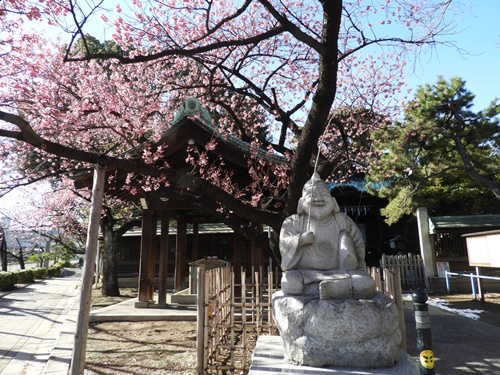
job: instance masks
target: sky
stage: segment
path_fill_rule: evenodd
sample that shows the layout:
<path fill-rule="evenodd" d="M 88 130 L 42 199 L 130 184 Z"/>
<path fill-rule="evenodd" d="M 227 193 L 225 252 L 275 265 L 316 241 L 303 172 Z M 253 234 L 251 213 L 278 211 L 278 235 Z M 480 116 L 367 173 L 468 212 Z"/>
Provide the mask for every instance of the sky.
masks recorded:
<path fill-rule="evenodd" d="M 500 98 L 500 24 L 497 19 L 500 14 L 500 0 L 472 0 L 470 9 L 465 9 L 463 14 L 457 16 L 456 34 L 449 37 L 462 52 L 453 47 L 439 46 L 434 53 L 422 55 L 416 65 L 414 73 L 407 77 L 408 88 L 415 88 L 420 85 L 436 83 L 439 74 L 448 80 L 456 75 L 466 81 L 466 88 L 476 95 L 474 110 L 481 110 L 488 106 L 495 97 Z"/>
<path fill-rule="evenodd" d="M 497 18 L 500 13 L 500 0 L 470 0 L 470 8 L 464 8 L 463 13 L 456 16 L 456 34 L 452 35 L 447 39 L 455 44 L 457 48 L 446 46 L 437 46 L 434 50 L 430 50 L 420 56 L 414 67 L 407 77 L 407 87 L 414 90 L 420 85 L 436 83 L 439 75 L 448 80 L 456 75 L 466 81 L 466 88 L 476 95 L 474 110 L 482 110 L 496 97 L 500 98 L 500 23 Z M 0 199 L 0 209 L 11 205 L 19 200 L 19 195 L 14 192 Z"/>

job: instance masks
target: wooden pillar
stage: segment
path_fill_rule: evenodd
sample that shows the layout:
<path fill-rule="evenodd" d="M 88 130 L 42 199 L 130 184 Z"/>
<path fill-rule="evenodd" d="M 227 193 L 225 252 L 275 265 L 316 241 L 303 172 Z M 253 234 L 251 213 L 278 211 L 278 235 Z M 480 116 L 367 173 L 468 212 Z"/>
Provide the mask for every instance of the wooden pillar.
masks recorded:
<path fill-rule="evenodd" d="M 259 270 L 259 269 L 262 264 L 262 252 L 260 246 L 258 246 L 253 240 L 251 243 L 251 252 L 252 260 L 251 258 L 252 263 L 251 265 L 256 269 L 254 270 Z M 263 228 L 259 225 L 261 230 Z"/>
<path fill-rule="evenodd" d="M 76 319 L 76 330 L 74 336 L 73 348 L 69 372 L 64 372 L 73 375 L 80 375 L 84 373 L 85 359 L 87 344 L 88 330 L 92 288 L 92 280 L 94 277 L 94 267 L 98 245 L 98 236 L 102 206 L 102 201 L 104 192 L 105 176 L 106 168 L 99 166 L 95 166 L 92 194 L 92 203 L 88 228 L 85 254 L 86 258 L 84 265 L 81 293 L 79 304 L 79 310 Z"/>
<path fill-rule="evenodd" d="M 192 257 L 191 261 L 195 261 L 199 259 L 200 258 L 199 251 L 199 224 L 196 222 L 194 222 L 193 225 L 192 248 Z"/>
<path fill-rule="evenodd" d="M 157 250 L 157 223 L 158 217 L 156 213 L 152 213 L 153 217 L 152 218 L 153 221 L 151 231 L 149 249 L 149 256 L 148 279 L 148 300 L 153 302 L 154 298 L 154 290 L 155 284 L 154 284 L 156 273 L 156 268 L 157 258 L 156 254 Z"/>
<path fill-rule="evenodd" d="M 241 239 L 242 239 L 240 234 L 234 231 L 233 240 L 233 260 L 234 278 L 234 282 L 238 287 L 234 289 L 235 297 L 241 297 L 242 293 L 241 290 L 241 277 L 242 255 L 242 243 Z"/>
<path fill-rule="evenodd" d="M 177 292 L 182 290 L 185 288 L 186 268 L 186 262 L 187 242 L 186 238 L 187 234 L 187 227 L 186 223 L 185 218 L 181 217 L 177 221 L 176 252 L 174 290 Z"/>
<path fill-rule="evenodd" d="M 244 264 L 243 265 L 244 269 L 248 271 L 247 274 L 251 272 L 250 271 L 252 266 L 252 258 L 253 260 L 252 249 L 251 240 L 247 240 L 245 245 L 246 247 L 244 255 L 244 261 L 243 259 Z"/>
<path fill-rule="evenodd" d="M 242 245 L 241 236 L 238 232 L 234 232 L 233 239 L 233 266 L 235 270 L 237 273 L 235 274 L 240 274 L 241 267 L 242 263 Z"/>
<path fill-rule="evenodd" d="M 138 303 L 151 301 L 153 298 L 154 287 L 150 284 L 149 279 L 154 277 L 154 267 L 153 270 L 153 275 L 151 275 L 151 263 L 156 263 L 154 247 L 155 246 L 156 228 L 156 218 L 150 210 L 143 210 L 142 229 L 141 241 L 140 258 L 139 280 Z"/>
<path fill-rule="evenodd" d="M 167 288 L 168 272 L 169 250 L 169 216 L 168 212 L 164 212 L 161 217 L 161 226 L 160 249 L 159 279 L 158 298 L 158 305 L 167 305 Z"/>
<path fill-rule="evenodd" d="M 256 270 L 258 270 L 260 267 L 262 263 L 261 260 L 261 251 L 260 246 L 259 246 L 254 242 L 252 240 L 251 245 L 252 265 L 255 269 Z"/>

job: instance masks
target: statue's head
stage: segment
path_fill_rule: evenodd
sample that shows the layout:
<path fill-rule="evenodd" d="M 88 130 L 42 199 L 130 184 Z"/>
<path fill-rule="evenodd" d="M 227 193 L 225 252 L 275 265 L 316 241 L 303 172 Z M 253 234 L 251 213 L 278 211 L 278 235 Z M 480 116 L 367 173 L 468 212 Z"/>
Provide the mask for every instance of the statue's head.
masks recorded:
<path fill-rule="evenodd" d="M 339 212 L 339 207 L 334 197 L 332 197 L 328 185 L 321 179 L 317 173 L 314 173 L 310 180 L 305 183 L 302 192 L 302 197 L 299 199 L 297 211 L 298 214 L 307 214 L 311 213 L 311 218 L 322 219 Z"/>

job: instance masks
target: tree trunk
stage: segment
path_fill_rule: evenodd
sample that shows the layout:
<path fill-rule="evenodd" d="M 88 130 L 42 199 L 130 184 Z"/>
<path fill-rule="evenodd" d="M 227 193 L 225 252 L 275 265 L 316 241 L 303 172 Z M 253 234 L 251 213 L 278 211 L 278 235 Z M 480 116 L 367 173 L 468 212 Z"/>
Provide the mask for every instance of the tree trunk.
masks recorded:
<path fill-rule="evenodd" d="M 102 264 L 103 268 L 102 273 L 102 287 L 101 291 L 103 296 L 120 296 L 119 286 L 118 285 L 118 234 L 113 231 L 113 224 L 106 218 L 101 218 L 101 225 L 104 241 L 104 250 L 102 256 Z"/>
<path fill-rule="evenodd" d="M 1 242 L 3 243 L 0 243 L 0 250 L 1 264 L 1 268 L 3 272 L 7 272 L 8 267 L 7 266 L 7 248 L 5 242 Z"/>
<path fill-rule="evenodd" d="M 25 268 L 25 264 L 23 254 L 23 250 L 21 246 L 19 253 L 19 257 L 18 258 L 21 271 L 22 270 L 26 269 Z"/>
<path fill-rule="evenodd" d="M 6 245 L 4 248 L 3 244 L 1 245 L 0 246 L 0 251 L 1 263 L 1 267 L 3 272 L 7 272 L 7 254 Z"/>
<path fill-rule="evenodd" d="M 7 272 L 7 244 L 4 231 L 2 226 L 0 223 L 0 252 L 1 264 L 1 268 L 3 272 Z"/>

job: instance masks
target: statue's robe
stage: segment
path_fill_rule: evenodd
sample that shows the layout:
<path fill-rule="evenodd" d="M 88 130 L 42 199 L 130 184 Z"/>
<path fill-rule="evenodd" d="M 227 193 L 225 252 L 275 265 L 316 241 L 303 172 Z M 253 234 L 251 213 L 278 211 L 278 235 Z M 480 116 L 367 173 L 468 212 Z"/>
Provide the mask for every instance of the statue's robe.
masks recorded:
<path fill-rule="evenodd" d="M 324 221 L 319 221 L 312 219 L 308 226 L 307 214 L 295 214 L 287 218 L 283 223 L 280 235 L 280 249 L 282 256 L 282 267 L 284 271 L 293 270 L 298 270 L 302 273 L 305 284 L 331 279 L 333 275 L 339 275 L 339 270 L 346 271 L 364 271 L 366 266 L 364 259 L 365 253 L 365 245 L 360 230 L 350 217 L 342 213 L 337 213 Z M 312 231 L 314 236 L 314 243 L 298 247 L 300 234 Z"/>

